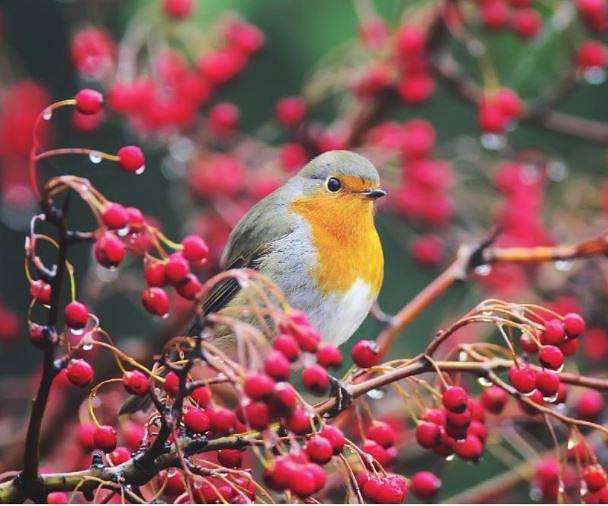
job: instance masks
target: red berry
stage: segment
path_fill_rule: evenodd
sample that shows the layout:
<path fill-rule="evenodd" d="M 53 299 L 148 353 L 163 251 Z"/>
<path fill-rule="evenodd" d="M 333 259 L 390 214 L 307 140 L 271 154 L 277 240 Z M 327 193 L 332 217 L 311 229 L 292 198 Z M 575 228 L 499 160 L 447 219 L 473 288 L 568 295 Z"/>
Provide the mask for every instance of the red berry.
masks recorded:
<path fill-rule="evenodd" d="M 558 371 L 561 369 L 564 363 L 564 358 L 563 354 L 558 346 L 546 345 L 540 348 L 539 353 L 539 361 L 543 367 L 551 370 Z"/>
<path fill-rule="evenodd" d="M 83 89 L 78 92 L 75 97 L 76 104 L 76 108 L 81 114 L 92 115 L 100 113 L 103 102 L 103 95 L 96 90 L 88 89 Z"/>
<path fill-rule="evenodd" d="M 482 443 L 485 443 L 488 435 L 488 431 L 485 425 L 481 422 L 477 420 L 472 420 L 470 425 L 467 430 L 467 435 L 471 434 L 477 436 Z"/>
<path fill-rule="evenodd" d="M 428 99 L 433 94 L 435 87 L 435 82 L 431 75 L 426 72 L 415 72 L 417 73 L 408 74 L 397 84 L 397 91 L 400 97 L 404 102 L 412 104 L 418 104 Z"/>
<path fill-rule="evenodd" d="M 503 411 L 508 399 L 506 392 L 500 387 L 494 385 L 483 390 L 480 396 L 481 403 L 486 410 L 494 414 L 499 414 Z"/>
<path fill-rule="evenodd" d="M 206 405 L 211 399 L 211 391 L 208 387 L 202 386 L 194 389 L 191 394 L 191 398 L 200 406 Z"/>
<path fill-rule="evenodd" d="M 278 351 L 282 353 L 288 360 L 292 362 L 296 360 L 300 355 L 300 348 L 297 342 L 291 335 L 287 334 L 279 334 L 276 338 L 273 344 L 273 348 Z"/>
<path fill-rule="evenodd" d="M 271 468 L 264 471 L 264 479 L 270 487 L 278 491 L 281 491 L 288 487 L 290 478 L 294 471 L 296 464 L 287 457 L 282 456 L 277 458 L 276 458 Z"/>
<path fill-rule="evenodd" d="M 156 287 L 152 287 L 142 292 L 142 302 L 146 310 L 152 314 L 162 317 L 169 313 L 169 300 L 167 294 L 162 288 Z"/>
<path fill-rule="evenodd" d="M 514 367 L 509 370 L 508 375 L 510 381 L 514 388 L 524 395 L 530 393 L 535 389 L 536 373 L 530 366 L 524 365 L 519 367 Z"/>
<path fill-rule="evenodd" d="M 260 400 L 264 398 L 268 398 L 273 392 L 275 385 L 274 381 L 269 375 L 258 373 L 249 373 L 246 378 L 243 385 L 245 393 L 253 400 Z"/>
<path fill-rule="evenodd" d="M 71 359 L 67 366 L 66 371 L 68 380 L 74 385 L 79 387 L 83 387 L 87 385 L 92 381 L 93 375 L 93 369 L 89 363 L 81 359 Z"/>
<path fill-rule="evenodd" d="M 89 451 L 95 448 L 94 439 L 94 435 L 97 428 L 95 424 L 91 423 L 84 423 L 79 425 L 76 431 L 76 438 L 78 442 L 85 451 Z"/>
<path fill-rule="evenodd" d="M 576 338 L 585 331 L 586 326 L 585 321 L 579 314 L 575 313 L 569 313 L 564 316 L 563 323 L 566 334 L 571 338 Z"/>
<path fill-rule="evenodd" d="M 191 273 L 186 276 L 186 278 L 175 288 L 178 294 L 185 299 L 190 300 L 194 300 L 201 291 L 203 286 L 197 276 Z"/>
<path fill-rule="evenodd" d="M 406 60 L 410 60 L 419 56 L 425 48 L 426 44 L 426 31 L 422 28 L 414 24 L 409 24 L 401 27 L 398 31 L 396 37 L 396 48 L 397 56 Z"/>
<path fill-rule="evenodd" d="M 165 265 L 163 262 L 147 257 L 144 263 L 144 278 L 149 287 L 163 287 L 166 283 L 165 269 Z"/>
<path fill-rule="evenodd" d="M 365 499 L 375 503 L 386 504 L 404 504 L 407 493 L 407 482 L 402 476 L 396 475 L 388 475 L 384 477 L 380 476 L 371 476 L 364 485 L 363 492 Z"/>
<path fill-rule="evenodd" d="M 325 368 L 339 368 L 342 364 L 343 359 L 342 354 L 339 349 L 335 346 L 331 345 L 323 345 L 318 348 L 316 356 L 318 364 Z"/>
<path fill-rule="evenodd" d="M 536 11 L 530 8 L 524 8 L 515 10 L 512 20 L 512 25 L 513 31 L 521 37 L 526 38 L 532 38 L 537 35 L 542 27 L 542 19 Z"/>
<path fill-rule="evenodd" d="M 464 411 L 459 413 L 451 411 L 446 411 L 446 425 L 460 428 L 464 428 L 468 427 L 472 419 L 471 413 L 469 409 L 465 409 Z"/>
<path fill-rule="evenodd" d="M 579 67 L 583 69 L 602 68 L 606 67 L 608 60 L 608 52 L 606 46 L 600 42 L 594 41 L 586 41 L 578 48 L 577 57 L 577 63 Z M 575 313 L 570 314 L 574 314 L 580 318 L 580 316 Z"/>
<path fill-rule="evenodd" d="M 431 449 L 437 447 L 441 442 L 441 429 L 439 425 L 426 421 L 418 422 L 415 433 L 416 439 L 420 446 L 427 449 Z"/>
<path fill-rule="evenodd" d="M 308 154 L 304 147 L 296 143 L 287 143 L 280 148 L 278 157 L 281 165 L 286 171 L 295 171 L 300 169 L 308 160 Z"/>
<path fill-rule="evenodd" d="M 248 56 L 260 50 L 264 42 L 264 35 L 258 28 L 250 24 L 240 21 L 234 21 L 229 24 L 225 34 L 226 39 L 230 46 L 241 52 L 246 56 Z"/>
<path fill-rule="evenodd" d="M 109 456 L 111 460 L 114 465 L 119 465 L 127 461 L 131 458 L 131 452 L 125 447 L 121 446 L 116 448 Z"/>
<path fill-rule="evenodd" d="M 412 244 L 411 249 L 413 258 L 419 265 L 430 267 L 439 265 L 443 259 L 444 253 L 444 244 L 440 237 L 434 234 L 427 234 L 422 236 L 417 237 Z"/>
<path fill-rule="evenodd" d="M 107 453 L 113 452 L 116 447 L 117 443 L 117 435 L 116 431 L 112 426 L 106 425 L 101 426 L 97 427 L 93 435 L 93 439 L 94 447 Z"/>
<path fill-rule="evenodd" d="M 162 0 L 162 7 L 164 14 L 168 17 L 172 19 L 179 20 L 186 18 L 190 15 L 194 7 L 194 0 Z"/>
<path fill-rule="evenodd" d="M 330 382 L 329 376 L 325 368 L 317 364 L 313 364 L 304 368 L 302 372 L 302 381 L 304 386 L 310 391 L 317 394 L 323 394 L 328 390 Z"/>
<path fill-rule="evenodd" d="M 366 431 L 365 436 L 367 439 L 372 440 L 379 444 L 384 448 L 387 448 L 394 445 L 396 440 L 395 430 L 388 424 L 384 422 L 375 421 Z"/>
<path fill-rule="evenodd" d="M 245 62 L 244 57 L 240 52 L 228 50 L 220 50 L 205 54 L 199 61 L 198 65 L 200 71 L 205 78 L 215 85 L 220 85 L 225 83 L 237 75 L 242 68 Z"/>
<path fill-rule="evenodd" d="M 566 341 L 558 346 L 564 357 L 571 356 L 575 355 L 578 347 L 578 338 L 571 338 Z"/>
<path fill-rule="evenodd" d="M 139 449 L 145 435 L 145 431 L 144 426 L 136 423 L 131 423 L 126 426 L 127 427 L 122 429 L 122 437 L 125 444 L 130 450 L 134 452 Z"/>
<path fill-rule="evenodd" d="M 380 351 L 376 342 L 367 340 L 363 340 L 356 343 L 352 348 L 351 355 L 354 362 L 359 368 L 369 368 L 378 365 L 380 361 Z"/>
<path fill-rule="evenodd" d="M 479 13 L 482 23 L 487 27 L 493 29 L 498 29 L 503 28 L 508 24 L 510 12 L 507 3 L 501 0 L 487 0 L 479 4 Z"/>
<path fill-rule="evenodd" d="M 587 390 L 581 394 L 576 403 L 575 409 L 579 417 L 585 420 L 593 420 L 598 418 L 604 409 L 604 400 L 602 394 L 595 390 Z"/>
<path fill-rule="evenodd" d="M 83 329 L 87 324 L 89 315 L 87 307 L 83 304 L 77 301 L 73 301 L 67 305 L 64 309 L 64 318 L 67 326 L 72 329 L 76 330 Z"/>
<path fill-rule="evenodd" d="M 131 394 L 141 396 L 146 394 L 149 390 L 150 386 L 150 382 L 147 376 L 140 371 L 136 370 L 131 371 L 126 371 L 123 375 L 123 384 L 125 389 Z"/>
<path fill-rule="evenodd" d="M 264 361 L 264 371 L 275 380 L 280 381 L 287 381 L 289 378 L 291 370 L 289 362 L 282 353 L 276 350 L 272 350 L 268 355 Z"/>
<path fill-rule="evenodd" d="M 242 452 L 237 449 L 222 449 L 217 452 L 217 457 L 220 464 L 226 467 L 231 468 L 240 468 L 242 463 Z"/>
<path fill-rule="evenodd" d="M 393 455 L 386 449 L 376 442 L 371 440 L 366 440 L 361 447 L 362 451 L 368 454 L 374 459 L 382 466 L 387 466 L 391 462 Z"/>
<path fill-rule="evenodd" d="M 126 171 L 129 172 L 141 173 L 145 168 L 145 160 L 143 152 L 139 147 L 130 145 L 120 148 L 117 154 L 119 158 L 118 163 L 121 168 Z"/>
<path fill-rule="evenodd" d="M 101 214 L 101 218 L 105 226 L 112 230 L 119 230 L 123 229 L 127 226 L 129 217 L 125 208 L 121 205 L 117 203 L 108 203 Z"/>
<path fill-rule="evenodd" d="M 333 455 L 333 447 L 329 440 L 321 436 L 315 436 L 306 443 L 305 450 L 309 458 L 314 462 L 320 464 L 325 464 L 330 461 Z"/>
<path fill-rule="evenodd" d="M 423 418 L 424 420 L 435 424 L 440 426 L 444 426 L 447 422 L 446 416 L 446 412 L 442 409 L 434 408 L 436 409 L 431 409 L 426 412 Z"/>
<path fill-rule="evenodd" d="M 504 116 L 510 119 L 517 119 L 523 114 L 523 104 L 516 92 L 510 89 L 505 88 L 500 90 L 492 97 L 492 101 L 500 110 Z"/>
<path fill-rule="evenodd" d="M 507 124 L 507 119 L 498 106 L 490 103 L 486 103 L 481 105 L 478 111 L 478 116 L 477 118 L 479 126 L 482 131 L 495 134 L 501 134 L 505 132 Z"/>
<path fill-rule="evenodd" d="M 454 445 L 454 453 L 463 459 L 466 460 L 476 461 L 482 456 L 483 452 L 483 444 L 477 436 L 473 435 L 468 435 L 465 439 L 461 441 L 457 441 Z"/>
<path fill-rule="evenodd" d="M 175 397 L 179 391 L 180 385 L 180 380 L 178 375 L 175 372 L 171 371 L 165 376 L 164 388 L 168 395 Z"/>
<path fill-rule="evenodd" d="M 583 479 L 587 485 L 588 489 L 592 492 L 595 492 L 603 488 L 607 485 L 608 481 L 604 470 L 601 465 L 598 464 L 585 467 L 582 474 Z"/>
<path fill-rule="evenodd" d="M 536 373 L 536 388 L 542 393 L 543 397 L 547 398 L 551 398 L 555 396 L 558 392 L 560 384 L 560 380 L 558 375 L 551 371 L 543 370 Z"/>
<path fill-rule="evenodd" d="M 171 254 L 165 266 L 165 273 L 167 281 L 173 285 L 177 285 L 185 280 L 190 272 L 190 267 L 187 260 L 186 260 L 181 252 Z"/>
<path fill-rule="evenodd" d="M 32 282 L 29 289 L 31 297 L 37 301 L 35 302 L 45 305 L 49 305 L 51 302 L 51 285 L 39 279 Z"/>
<path fill-rule="evenodd" d="M 46 499 L 46 503 L 49 504 L 68 504 L 70 499 L 66 493 L 62 492 L 52 492 L 47 495 Z"/>
<path fill-rule="evenodd" d="M 239 118 L 240 113 L 238 108 L 235 104 L 227 102 L 221 102 L 212 107 L 209 113 L 209 126 L 214 135 L 221 138 L 230 136 L 235 132 Z"/>
<path fill-rule="evenodd" d="M 466 392 L 462 387 L 456 386 L 451 386 L 446 388 L 442 395 L 442 403 L 446 410 L 457 413 L 462 413 L 466 409 L 468 400 L 468 396 Z"/>
<path fill-rule="evenodd" d="M 290 474 L 289 481 L 289 487 L 293 493 L 299 497 L 304 498 L 309 496 L 315 493 L 315 475 L 309 470 L 299 466 Z"/>
<path fill-rule="evenodd" d="M 338 428 L 334 426 L 330 425 L 325 425 L 325 427 L 320 431 L 319 435 L 324 438 L 328 440 L 331 444 L 333 449 L 334 454 L 338 454 L 342 452 L 345 442 L 345 438 L 343 432 Z"/>
<path fill-rule="evenodd" d="M 435 497 L 441 487 L 441 480 L 433 473 L 426 471 L 420 471 L 411 476 L 410 483 L 411 489 L 413 494 L 420 499 L 425 500 L 429 500 Z"/>
<path fill-rule="evenodd" d="M 122 241 L 117 236 L 110 232 L 105 232 L 96 240 L 94 248 L 94 253 L 97 260 L 104 267 L 110 268 L 118 266 L 123 260 L 125 256 L 125 247 Z"/>
<path fill-rule="evenodd" d="M 554 345 L 558 345 L 562 343 L 565 339 L 565 330 L 561 320 L 557 319 L 553 319 L 546 322 L 545 327 L 541 340 L 543 344 Z"/>
<path fill-rule="evenodd" d="M 540 483 L 538 484 L 544 485 L 558 481 L 560 472 L 560 467 L 557 461 L 552 457 L 546 457 L 537 464 L 535 472 L 535 479 Z"/>
<path fill-rule="evenodd" d="M 35 345 L 40 345 L 44 342 L 46 338 L 45 333 L 45 328 L 42 326 L 35 323 L 29 323 L 29 332 L 30 341 Z"/>
<path fill-rule="evenodd" d="M 270 424 L 270 414 L 268 406 L 264 402 L 256 401 L 248 404 L 243 407 L 245 419 L 250 427 L 256 430 L 263 430 Z"/>
<path fill-rule="evenodd" d="M 296 407 L 298 403 L 298 397 L 295 391 L 291 385 L 284 382 L 280 382 L 275 385 L 271 402 L 273 414 L 280 416 L 285 416 L 290 414 Z"/>
<path fill-rule="evenodd" d="M 293 432 L 298 435 L 303 435 L 308 434 L 311 430 L 311 420 L 308 414 L 302 408 L 298 407 L 291 414 L 285 421 L 285 427 L 289 430 Z"/>
<path fill-rule="evenodd" d="M 539 347 L 532 337 L 528 334 L 523 333 L 520 338 L 520 345 L 523 351 L 529 354 L 533 354 L 538 353 Z"/>
<path fill-rule="evenodd" d="M 293 96 L 291 97 L 286 97 L 279 100 L 276 105 L 275 112 L 278 121 L 282 124 L 289 127 L 295 127 L 303 120 L 307 112 L 307 107 L 304 101 L 298 97 Z"/>
<path fill-rule="evenodd" d="M 233 411 L 223 407 L 212 410 L 210 416 L 211 428 L 216 435 L 228 435 L 232 433 L 234 429 L 236 421 L 236 417 Z"/>
<path fill-rule="evenodd" d="M 205 410 L 198 408 L 191 408 L 183 415 L 183 421 L 185 426 L 189 431 L 197 433 L 203 433 L 207 431 L 211 426 L 209 417 L 205 411 Z"/>
<path fill-rule="evenodd" d="M 203 239 L 195 235 L 189 235 L 183 239 L 181 243 L 183 248 L 182 253 L 183 257 L 189 262 L 198 263 L 205 261 L 209 253 L 209 248 Z"/>

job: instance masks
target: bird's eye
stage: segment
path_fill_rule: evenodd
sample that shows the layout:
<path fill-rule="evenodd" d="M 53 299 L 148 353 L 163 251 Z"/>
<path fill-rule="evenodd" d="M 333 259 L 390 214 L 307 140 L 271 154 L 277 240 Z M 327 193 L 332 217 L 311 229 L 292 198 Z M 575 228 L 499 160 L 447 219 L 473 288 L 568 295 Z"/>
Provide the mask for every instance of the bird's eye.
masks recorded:
<path fill-rule="evenodd" d="M 332 192 L 336 192 L 340 190 L 342 187 L 340 180 L 334 177 L 330 177 L 327 181 L 326 185 L 327 185 L 328 190 Z"/>

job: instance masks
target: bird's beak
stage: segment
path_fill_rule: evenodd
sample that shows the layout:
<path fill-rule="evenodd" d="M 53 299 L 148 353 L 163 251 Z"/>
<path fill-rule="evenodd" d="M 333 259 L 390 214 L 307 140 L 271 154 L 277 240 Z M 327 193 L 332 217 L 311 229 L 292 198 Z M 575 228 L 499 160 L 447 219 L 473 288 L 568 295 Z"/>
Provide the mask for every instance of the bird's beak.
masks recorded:
<path fill-rule="evenodd" d="M 385 191 L 379 188 L 373 188 L 375 189 L 370 189 L 363 192 L 363 195 L 369 198 L 374 200 L 384 196 L 387 195 Z"/>

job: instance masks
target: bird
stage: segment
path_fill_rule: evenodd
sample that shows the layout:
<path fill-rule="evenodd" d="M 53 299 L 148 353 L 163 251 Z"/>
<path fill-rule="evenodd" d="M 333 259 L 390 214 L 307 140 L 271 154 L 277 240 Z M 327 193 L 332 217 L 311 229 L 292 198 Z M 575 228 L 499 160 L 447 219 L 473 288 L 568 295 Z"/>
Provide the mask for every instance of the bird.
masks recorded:
<path fill-rule="evenodd" d="M 253 206 L 232 230 L 220 261 L 222 270 L 242 268 L 253 269 L 270 278 L 281 290 L 291 306 L 304 312 L 321 337 L 321 343 L 339 346 L 348 340 L 363 322 L 377 298 L 383 281 L 384 259 L 381 243 L 374 223 L 375 201 L 387 194 L 380 186 L 378 171 L 369 160 L 351 151 L 337 150 L 326 152 L 314 158 L 283 185 Z M 228 306 L 242 306 L 247 304 L 246 294 L 236 279 L 229 278 L 215 286 L 203 303 L 202 315 L 210 314 Z M 229 349 L 234 346 L 234 335 L 226 334 L 218 337 L 220 348 Z M 201 329 L 195 325 L 187 335 L 194 335 Z"/>
<path fill-rule="evenodd" d="M 380 186 L 379 172 L 370 161 L 356 153 L 344 150 L 327 151 L 314 158 L 280 187 L 258 202 L 244 215 L 231 232 L 220 260 L 220 270 L 253 269 L 271 279 L 281 290 L 291 307 L 304 312 L 321 337 L 321 343 L 340 346 L 354 334 L 368 314 L 380 291 L 384 275 L 384 259 L 382 246 L 374 222 L 376 200 L 387 194 Z M 231 306 L 240 307 L 247 305 L 247 290 L 232 276 L 215 285 L 202 304 L 201 317 L 197 318 L 186 335 L 194 336 L 203 333 L 205 316 Z M 225 329 L 214 334 L 213 343 L 229 356 L 235 357 L 236 337 Z M 122 414 L 139 410 L 145 404 L 135 398 L 123 405 Z"/>

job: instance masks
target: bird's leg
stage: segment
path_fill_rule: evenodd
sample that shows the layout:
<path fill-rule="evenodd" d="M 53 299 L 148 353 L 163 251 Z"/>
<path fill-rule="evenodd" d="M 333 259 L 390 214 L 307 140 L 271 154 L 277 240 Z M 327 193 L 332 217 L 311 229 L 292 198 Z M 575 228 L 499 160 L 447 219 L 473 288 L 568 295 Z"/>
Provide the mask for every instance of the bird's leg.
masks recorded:
<path fill-rule="evenodd" d="M 330 393 L 332 397 L 335 397 L 336 401 L 333 407 L 328 411 L 327 416 L 332 417 L 336 416 L 341 412 L 348 408 L 353 403 L 353 397 L 346 386 L 341 380 L 330 375 L 329 377 L 330 381 Z"/>

